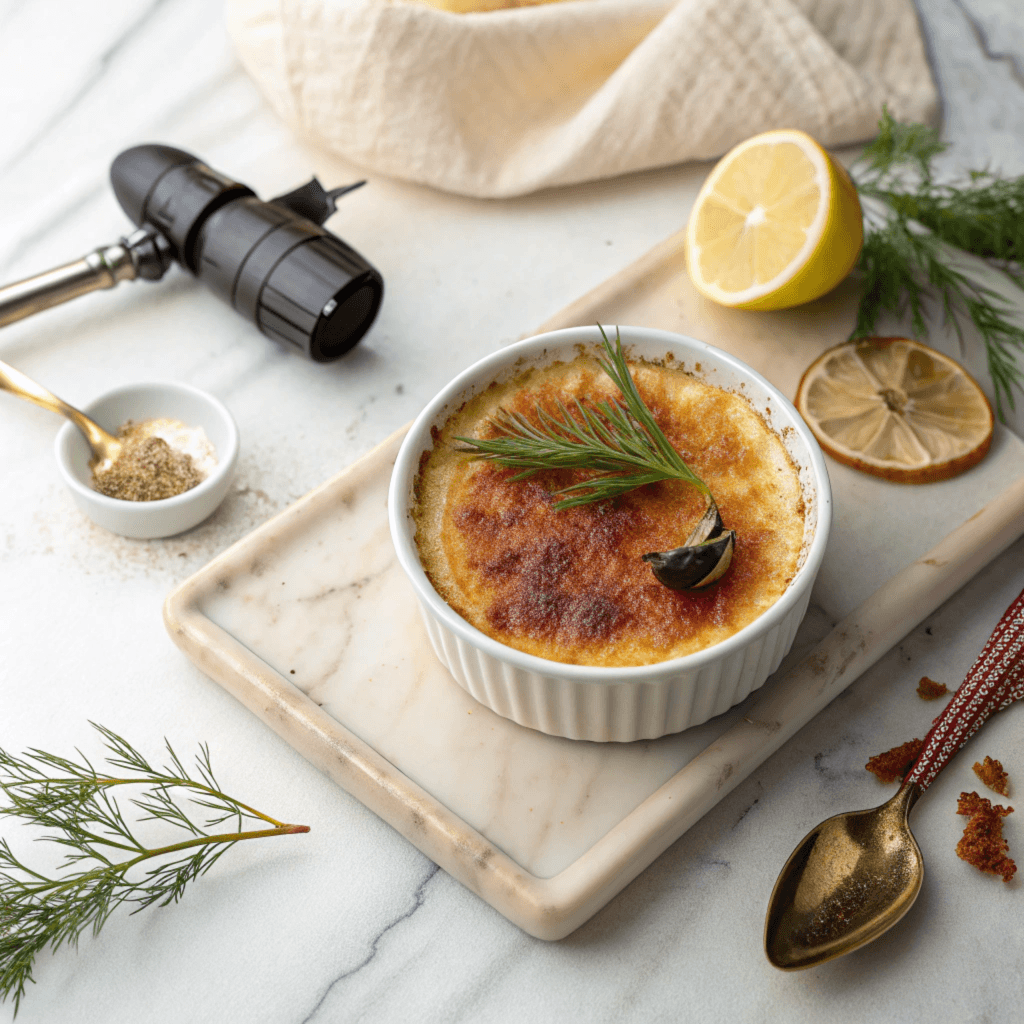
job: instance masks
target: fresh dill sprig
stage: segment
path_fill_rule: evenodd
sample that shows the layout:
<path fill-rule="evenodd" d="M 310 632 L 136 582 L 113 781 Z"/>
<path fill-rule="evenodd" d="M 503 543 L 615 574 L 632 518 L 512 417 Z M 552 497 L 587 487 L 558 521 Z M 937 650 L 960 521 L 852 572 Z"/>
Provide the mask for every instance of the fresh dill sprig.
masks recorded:
<path fill-rule="evenodd" d="M 17 1014 L 37 954 L 47 947 L 74 946 L 88 928 L 95 936 L 119 904 L 134 905 L 133 913 L 152 905 L 165 906 L 180 899 L 187 884 L 206 872 L 235 843 L 249 839 L 308 832 L 309 826 L 283 823 L 223 793 L 213 774 L 208 746 L 201 746 L 192 775 L 168 742 L 166 765 L 155 766 L 125 740 L 107 728 L 92 723 L 105 740 L 107 771 L 98 771 L 82 753 L 77 761 L 32 748 L 20 758 L 0 749 L 0 790 L 8 802 L 0 808 L 0 817 L 16 818 L 50 831 L 39 838 L 67 848 L 57 874 L 52 877 L 23 864 L 5 839 L 0 839 L 0 1000 L 13 997 Z M 117 802 L 116 789 L 143 786 L 142 792 L 128 798 L 138 821 L 158 821 L 188 834 L 189 838 L 154 847 L 142 843 Z M 205 810 L 192 813 L 175 798 L 175 791 L 183 791 L 186 803 Z M 264 822 L 268 827 L 243 831 L 246 822 Z M 230 821 L 229 830 L 211 831 Z"/>
<path fill-rule="evenodd" d="M 947 148 L 934 130 L 924 125 L 898 123 L 885 111 L 879 125 L 879 134 L 850 170 L 865 206 L 865 237 L 859 265 L 864 280 L 853 339 L 873 335 L 882 310 L 901 315 L 909 309 L 914 332 L 919 338 L 927 334 L 924 316 L 928 304 L 936 301 L 964 347 L 964 328 L 970 320 L 984 343 L 999 416 L 1005 420 L 1004 405 L 1015 408 L 1014 389 L 1024 388 L 1024 375 L 1016 356 L 1024 347 L 1024 329 L 1012 320 L 1014 310 L 1004 297 L 978 279 L 961 253 L 971 253 L 1002 273 L 1018 287 L 1024 286 L 1024 177 L 1005 179 L 985 171 L 971 171 L 964 183 L 935 183 L 933 160 Z"/>
<path fill-rule="evenodd" d="M 627 366 L 618 331 L 613 345 L 601 327 L 605 357 L 597 358 L 602 369 L 616 384 L 624 400 L 608 399 L 591 406 L 574 399 L 572 411 L 560 401 L 554 414 L 537 405 L 534 422 L 522 414 L 502 409 L 489 421 L 500 435 L 489 439 L 456 438 L 463 446 L 458 450 L 505 467 L 521 470 L 511 479 L 520 480 L 546 469 L 585 469 L 598 474 L 554 492 L 563 496 L 553 507 L 560 510 L 612 498 L 641 486 L 663 480 L 681 480 L 693 485 L 714 504 L 708 486 L 690 469 L 662 432 L 638 391 Z"/>

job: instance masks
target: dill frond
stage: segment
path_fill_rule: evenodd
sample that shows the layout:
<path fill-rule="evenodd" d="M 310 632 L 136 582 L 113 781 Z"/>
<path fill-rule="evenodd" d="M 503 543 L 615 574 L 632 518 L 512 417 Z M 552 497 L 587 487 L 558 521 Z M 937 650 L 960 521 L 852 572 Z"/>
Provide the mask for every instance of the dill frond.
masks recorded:
<path fill-rule="evenodd" d="M 31 978 L 35 956 L 47 947 L 75 946 L 86 929 L 95 934 L 122 903 L 134 906 L 133 913 L 152 905 L 165 906 L 179 900 L 188 884 L 203 874 L 235 843 L 250 839 L 309 832 L 308 826 L 283 823 L 223 793 L 213 773 L 208 746 L 202 745 L 191 773 L 168 742 L 166 765 L 154 766 L 135 748 L 108 728 L 92 723 L 105 741 L 107 771 L 98 771 L 80 751 L 77 761 L 33 748 L 19 758 L 0 748 L 0 791 L 7 800 L 0 808 L 0 818 L 15 818 L 47 830 L 40 839 L 66 848 L 63 861 L 54 877 L 33 869 L 16 856 L 6 839 L 0 838 L 0 999 L 13 998 L 16 1014 Z M 135 807 L 137 821 L 159 821 L 188 837 L 156 847 L 146 846 L 137 836 L 115 796 L 121 787 L 143 787 L 126 801 Z M 261 823 L 267 827 L 244 830 L 246 822 Z M 228 831 L 211 831 L 229 822 Z"/>
<path fill-rule="evenodd" d="M 617 385 L 623 400 L 603 400 L 590 407 L 576 400 L 571 410 L 560 402 L 554 414 L 537 405 L 533 419 L 503 409 L 489 421 L 499 435 L 488 439 L 457 437 L 462 446 L 458 451 L 520 471 L 512 479 L 519 480 L 546 469 L 582 469 L 597 474 L 553 493 L 563 496 L 553 507 L 560 510 L 612 498 L 644 485 L 663 480 L 681 480 L 694 486 L 713 503 L 708 486 L 692 471 L 666 437 L 638 392 L 626 362 L 618 332 L 613 345 L 602 327 L 604 355 L 598 359 L 602 369 Z"/>
<path fill-rule="evenodd" d="M 909 312 L 916 337 L 926 336 L 925 311 L 931 304 L 939 307 L 964 347 L 966 324 L 971 323 L 983 341 L 1000 419 L 1005 421 L 1004 405 L 1015 409 L 1014 391 L 1024 388 L 1024 373 L 1016 360 L 1024 348 L 1024 329 L 1015 322 L 1012 304 L 972 273 L 960 253 L 969 253 L 1001 272 L 1017 287 L 1024 289 L 1024 177 L 1005 179 L 986 171 L 970 171 L 965 182 L 936 183 L 933 160 L 947 148 L 927 125 L 897 123 L 885 110 L 879 125 L 879 134 L 850 169 L 865 206 L 865 236 L 859 267 L 862 274 L 862 294 L 852 339 L 874 335 L 879 315 L 885 310 L 899 316 Z"/>

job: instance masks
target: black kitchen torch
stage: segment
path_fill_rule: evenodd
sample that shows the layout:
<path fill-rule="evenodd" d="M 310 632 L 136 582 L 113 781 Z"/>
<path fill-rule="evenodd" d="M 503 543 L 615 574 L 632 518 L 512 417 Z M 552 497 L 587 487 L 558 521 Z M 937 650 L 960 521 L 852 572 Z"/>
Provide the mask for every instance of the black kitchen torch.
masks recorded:
<path fill-rule="evenodd" d="M 317 362 L 329 362 L 343 355 L 361 339 L 374 320 L 383 296 L 383 277 L 360 254 L 322 226 L 335 209 L 336 199 L 364 182 L 327 191 L 316 178 L 295 190 L 266 202 L 258 198 L 252 189 L 211 169 L 195 156 L 167 145 L 149 144 L 127 149 L 114 160 L 109 174 L 117 200 L 138 229 L 114 245 L 101 248 L 79 260 L 0 289 L 0 327 L 92 291 L 112 287 L 124 280 L 160 280 L 174 261 L 181 264 L 266 335 Z"/>

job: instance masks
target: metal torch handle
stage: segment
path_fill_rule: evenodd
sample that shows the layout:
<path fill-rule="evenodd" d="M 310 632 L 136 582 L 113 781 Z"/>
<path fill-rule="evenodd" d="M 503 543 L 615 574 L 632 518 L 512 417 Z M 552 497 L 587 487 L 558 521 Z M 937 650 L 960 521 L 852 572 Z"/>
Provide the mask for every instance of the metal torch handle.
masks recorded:
<path fill-rule="evenodd" d="M 135 279 L 138 269 L 130 251 L 125 245 L 119 243 L 96 250 L 76 261 L 0 288 L 0 328 L 43 310 L 96 290 L 112 288 L 121 281 Z"/>

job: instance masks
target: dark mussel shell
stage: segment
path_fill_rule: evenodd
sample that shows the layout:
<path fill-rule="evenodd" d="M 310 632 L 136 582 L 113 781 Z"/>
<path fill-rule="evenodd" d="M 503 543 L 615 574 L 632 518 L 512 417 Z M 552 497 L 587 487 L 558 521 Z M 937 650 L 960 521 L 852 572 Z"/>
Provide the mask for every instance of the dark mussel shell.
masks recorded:
<path fill-rule="evenodd" d="M 643 560 L 648 563 L 659 582 L 672 589 L 681 590 L 697 589 L 708 586 L 721 578 L 730 566 L 735 544 L 735 531 L 725 529 L 716 505 L 712 503 L 683 546 L 664 552 L 654 552 L 643 555 Z"/>
<path fill-rule="evenodd" d="M 680 547 L 666 552 L 644 554 L 643 560 L 649 563 L 656 578 L 664 585 L 677 590 L 699 589 L 715 582 L 723 576 L 729 567 L 734 549 L 735 533 L 729 529 L 719 537 L 700 545 Z"/>

